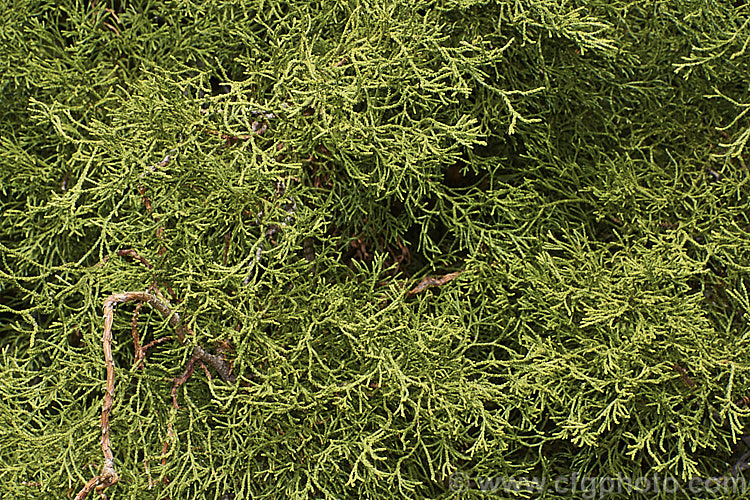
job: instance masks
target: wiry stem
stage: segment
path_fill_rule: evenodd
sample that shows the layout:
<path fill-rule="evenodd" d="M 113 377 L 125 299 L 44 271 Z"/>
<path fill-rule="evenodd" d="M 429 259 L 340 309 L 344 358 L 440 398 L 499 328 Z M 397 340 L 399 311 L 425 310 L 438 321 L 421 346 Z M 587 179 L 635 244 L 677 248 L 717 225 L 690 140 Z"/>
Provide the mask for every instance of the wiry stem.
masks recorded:
<path fill-rule="evenodd" d="M 104 302 L 104 322 L 103 343 L 106 371 L 105 395 L 102 410 L 101 423 L 102 437 L 101 446 L 104 457 L 104 464 L 101 474 L 91 479 L 76 496 L 74 500 L 83 500 L 94 489 L 103 496 L 103 490 L 118 482 L 119 478 L 114 466 L 114 458 L 110 441 L 110 429 L 109 420 L 114 398 L 114 364 L 111 347 L 112 341 L 112 328 L 114 313 L 114 308 L 117 304 L 135 301 L 147 303 L 160 312 L 174 329 L 180 343 L 185 341 L 185 328 L 181 323 L 179 315 L 173 311 L 167 302 L 157 295 L 146 292 L 124 292 L 111 295 Z M 224 380 L 232 383 L 236 380 L 223 358 L 208 353 L 198 345 L 194 347 L 194 356 L 213 366 Z"/>
<path fill-rule="evenodd" d="M 423 278 L 419 284 L 414 288 L 408 292 L 407 291 L 407 296 L 413 296 L 432 286 L 441 286 L 457 277 L 459 275 L 464 272 L 463 270 L 456 272 L 447 274 L 439 278 L 427 277 Z"/>

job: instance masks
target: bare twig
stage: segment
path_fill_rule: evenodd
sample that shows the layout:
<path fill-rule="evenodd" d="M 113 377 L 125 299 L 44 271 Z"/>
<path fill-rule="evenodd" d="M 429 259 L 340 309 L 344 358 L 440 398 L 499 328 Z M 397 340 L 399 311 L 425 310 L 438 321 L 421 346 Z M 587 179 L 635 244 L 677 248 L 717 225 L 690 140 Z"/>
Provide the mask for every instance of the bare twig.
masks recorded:
<path fill-rule="evenodd" d="M 189 360 L 186 366 L 186 368 L 182 375 L 174 380 L 174 382 L 171 393 L 173 404 L 175 410 L 179 409 L 176 396 L 176 392 L 180 385 L 184 384 L 189 378 L 192 374 L 194 370 L 194 364 L 198 359 L 198 355 L 193 355 Z"/>
<path fill-rule="evenodd" d="M 95 490 L 103 496 L 103 490 L 118 482 L 119 478 L 114 467 L 114 458 L 110 441 L 110 429 L 109 420 L 114 398 L 114 364 L 112 352 L 112 327 L 114 315 L 114 307 L 118 304 L 134 301 L 147 303 L 160 312 L 174 329 L 180 342 L 184 342 L 186 328 L 182 325 L 179 315 L 172 310 L 168 302 L 162 297 L 154 293 L 144 292 L 124 292 L 111 295 L 104 302 L 104 322 L 103 343 L 106 371 L 106 379 L 105 392 L 101 420 L 102 437 L 101 446 L 104 457 L 104 464 L 101 474 L 91 479 L 76 496 L 75 500 L 81 500 L 87 497 L 90 492 Z M 235 378 L 227 364 L 220 356 L 211 355 L 199 346 L 194 346 L 194 357 L 213 366 L 225 381 L 234 382 Z M 137 321 L 136 315 L 133 322 Z"/>
<path fill-rule="evenodd" d="M 119 36 L 120 34 L 119 30 L 114 26 L 108 23 L 104 22 L 102 24 L 114 32 Z"/>
<path fill-rule="evenodd" d="M 232 372 L 231 368 L 221 356 L 210 354 L 198 345 L 196 345 L 194 349 L 194 354 L 203 362 L 212 366 L 223 380 L 230 383 L 234 383 L 236 379 Z"/>
<path fill-rule="evenodd" d="M 185 370 L 181 376 L 174 379 L 174 382 L 171 394 L 173 402 L 173 408 L 178 411 L 179 407 L 177 402 L 176 393 L 177 389 L 186 382 L 192 375 L 194 371 L 194 365 L 197 363 L 203 369 L 206 376 L 209 381 L 213 380 L 210 373 L 198 354 L 194 354 L 188 362 Z"/>
<path fill-rule="evenodd" d="M 140 358 L 141 364 L 145 361 L 145 357 L 148 350 L 152 347 L 169 340 L 169 337 L 166 336 L 153 340 L 147 344 L 141 347 L 141 351 Z"/>
<path fill-rule="evenodd" d="M 140 337 L 137 330 L 137 324 L 140 312 L 142 308 L 143 303 L 139 302 L 136 306 L 133 315 L 131 327 L 133 340 L 134 344 L 135 356 L 134 364 L 142 366 L 145 356 L 145 351 L 141 347 L 140 341 Z"/>
<path fill-rule="evenodd" d="M 139 302 L 136 306 L 133 316 L 131 328 L 132 328 L 132 332 L 135 354 L 134 364 L 141 368 L 144 367 L 147 350 L 170 339 L 170 337 L 166 336 L 153 340 L 145 345 L 141 345 L 140 337 L 137 330 L 137 323 L 139 315 L 143 302 Z"/>
<path fill-rule="evenodd" d="M 439 278 L 427 277 L 423 278 L 419 284 L 414 288 L 407 293 L 408 296 L 413 296 L 432 286 L 441 286 L 448 282 L 452 280 L 462 273 L 463 271 L 458 272 L 450 273 L 443 276 Z"/>
<path fill-rule="evenodd" d="M 153 269 L 153 265 L 148 262 L 145 258 L 139 255 L 135 249 L 127 249 L 123 250 L 118 250 L 116 255 L 123 257 L 129 257 L 139 261 L 145 266 L 150 269 Z"/>

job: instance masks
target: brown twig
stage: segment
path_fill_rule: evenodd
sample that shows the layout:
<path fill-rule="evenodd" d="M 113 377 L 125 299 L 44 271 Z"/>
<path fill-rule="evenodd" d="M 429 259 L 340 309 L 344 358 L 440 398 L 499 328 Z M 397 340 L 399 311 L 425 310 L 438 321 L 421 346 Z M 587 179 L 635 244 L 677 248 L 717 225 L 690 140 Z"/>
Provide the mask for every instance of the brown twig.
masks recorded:
<path fill-rule="evenodd" d="M 166 336 L 154 340 L 145 345 L 141 347 L 142 353 L 141 358 L 142 356 L 143 361 L 145 361 L 145 356 L 148 349 L 166 341 L 170 338 Z"/>
<path fill-rule="evenodd" d="M 186 382 L 192 375 L 194 371 L 194 365 L 197 363 L 203 369 L 206 376 L 209 381 L 213 380 L 210 373 L 198 354 L 194 354 L 188 362 L 185 370 L 181 376 L 174 379 L 174 382 L 171 394 L 173 402 L 173 408 L 178 411 L 179 407 L 177 402 L 176 393 L 177 389 Z"/>
<path fill-rule="evenodd" d="M 139 261 L 146 267 L 149 269 L 153 269 L 153 265 L 148 262 L 145 258 L 139 255 L 135 249 L 127 249 L 123 250 L 118 250 L 116 255 L 123 257 L 129 257 Z"/>
<path fill-rule="evenodd" d="M 137 324 L 140 312 L 142 308 L 143 303 L 139 302 L 136 306 L 133 315 L 131 326 L 131 331 L 133 339 L 134 344 L 135 356 L 134 364 L 138 365 L 143 366 L 143 362 L 145 357 L 145 353 L 140 344 L 140 337 L 137 328 Z"/>
<path fill-rule="evenodd" d="M 135 354 L 134 365 L 137 365 L 139 368 L 143 368 L 145 361 L 147 351 L 152 347 L 153 347 L 168 340 L 169 336 L 166 336 L 153 340 L 147 344 L 142 346 L 140 342 L 140 337 L 137 330 L 137 323 L 140 312 L 142 308 L 143 302 L 138 302 L 135 309 L 133 316 L 131 328 L 132 328 L 132 335 L 134 343 L 134 348 Z"/>
<path fill-rule="evenodd" d="M 102 339 L 105 359 L 106 375 L 105 395 L 102 409 L 101 424 L 102 435 L 101 446 L 104 457 L 104 464 L 101 474 L 91 479 L 76 496 L 75 500 L 81 500 L 87 497 L 90 492 L 95 490 L 103 496 L 103 490 L 118 482 L 119 478 L 114 467 L 114 457 L 111 446 L 109 420 L 114 398 L 114 362 L 112 352 L 112 327 L 114 315 L 114 307 L 118 304 L 134 301 L 147 303 L 162 314 L 173 328 L 180 342 L 184 342 L 186 328 L 182 325 L 178 313 L 174 312 L 164 298 L 153 293 L 145 292 L 124 292 L 110 295 L 104 302 L 104 330 Z M 199 346 L 194 346 L 194 357 L 211 364 L 225 381 L 234 382 L 235 379 L 223 358 L 208 353 Z"/>
<path fill-rule="evenodd" d="M 198 345 L 196 345 L 194 349 L 194 354 L 203 362 L 212 366 L 223 380 L 230 383 L 234 383 L 236 381 L 236 377 L 232 373 L 232 369 L 221 356 L 210 354 Z"/>
<path fill-rule="evenodd" d="M 119 36 L 120 34 L 119 30 L 114 26 L 106 22 L 102 22 L 104 23 L 102 24 L 111 30 L 116 34 Z"/>
<path fill-rule="evenodd" d="M 180 377 L 174 379 L 174 383 L 172 388 L 171 393 L 173 404 L 175 410 L 179 409 L 176 396 L 176 392 L 180 385 L 184 384 L 189 378 L 192 374 L 194 370 L 194 364 L 198 359 L 198 355 L 193 355 L 189 360 L 183 373 Z"/>
<path fill-rule="evenodd" d="M 413 296 L 432 286 L 441 286 L 457 277 L 459 275 L 465 271 L 457 271 L 459 272 L 450 273 L 438 278 L 430 277 L 426 277 L 422 279 L 418 285 L 407 293 L 408 296 Z"/>

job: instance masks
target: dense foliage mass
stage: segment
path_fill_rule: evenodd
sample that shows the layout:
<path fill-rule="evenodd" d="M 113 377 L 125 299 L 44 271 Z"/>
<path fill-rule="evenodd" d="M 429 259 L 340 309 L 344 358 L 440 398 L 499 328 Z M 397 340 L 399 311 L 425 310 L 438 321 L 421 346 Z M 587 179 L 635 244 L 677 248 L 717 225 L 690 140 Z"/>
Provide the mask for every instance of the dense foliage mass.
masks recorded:
<path fill-rule="evenodd" d="M 451 498 L 461 478 L 465 496 L 487 497 L 478 478 L 636 477 L 654 473 L 679 479 L 724 476 L 743 452 L 750 373 L 748 356 L 750 261 L 748 141 L 750 130 L 750 5 L 726 0 L 531 0 L 391 1 L 0 1 L 0 449 L 0 488 L 5 498 L 60 498 L 77 493 L 102 467 L 100 418 L 104 384 L 102 302 L 115 292 L 159 289 L 192 328 L 184 343 L 171 339 L 149 349 L 143 368 L 134 363 L 133 305 L 116 309 L 113 333 L 116 382 L 111 420 L 112 446 L 120 481 L 106 491 L 113 498 Z M 182 374 L 196 344 L 226 356 L 237 383 L 196 373 L 171 396 L 173 380 Z M 175 333 L 163 315 L 144 306 L 135 326 L 144 344 Z M 424 277 L 435 278 L 435 286 L 415 289 Z"/>

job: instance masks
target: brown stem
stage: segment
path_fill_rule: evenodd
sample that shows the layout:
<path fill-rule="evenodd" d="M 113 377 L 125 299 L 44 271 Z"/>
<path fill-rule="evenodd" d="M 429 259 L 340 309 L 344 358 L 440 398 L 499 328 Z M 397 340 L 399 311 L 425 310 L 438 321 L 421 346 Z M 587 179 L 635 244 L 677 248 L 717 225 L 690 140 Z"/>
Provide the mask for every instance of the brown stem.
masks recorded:
<path fill-rule="evenodd" d="M 140 337 L 138 333 L 137 326 L 139 315 L 142 308 L 142 302 L 139 302 L 136 306 L 133 315 L 131 327 L 133 340 L 134 344 L 135 358 L 134 364 L 141 366 L 143 366 L 143 363 L 145 355 L 145 350 L 141 348 Z"/>
<path fill-rule="evenodd" d="M 413 296 L 432 286 L 441 286 L 457 277 L 459 275 L 465 271 L 460 271 L 458 272 L 450 273 L 443 276 L 439 278 L 427 277 L 423 278 L 419 284 L 414 288 L 408 292 L 407 291 L 407 296 Z"/>
<path fill-rule="evenodd" d="M 110 441 L 110 427 L 109 420 L 114 398 L 114 363 L 111 349 L 114 308 L 117 304 L 135 301 L 147 303 L 160 312 L 169 321 L 181 343 L 185 341 L 185 328 L 181 323 L 179 315 L 173 311 L 167 302 L 163 298 L 148 292 L 124 292 L 110 295 L 104 302 L 104 322 L 103 343 L 106 371 L 106 379 L 105 392 L 101 420 L 102 437 L 101 446 L 104 457 L 104 464 L 101 474 L 91 479 L 76 496 L 74 500 L 83 500 L 93 489 L 103 495 L 103 490 L 118 482 L 119 478 L 114 468 L 114 458 Z M 234 382 L 234 377 L 226 363 L 221 357 L 209 354 L 199 346 L 194 347 L 194 357 L 212 365 L 225 381 Z"/>
<path fill-rule="evenodd" d="M 123 250 L 118 250 L 116 255 L 123 257 L 128 257 L 138 261 L 146 267 L 153 270 L 153 265 L 148 262 L 145 258 L 139 255 L 135 249 L 125 249 Z"/>
<path fill-rule="evenodd" d="M 193 355 L 188 362 L 185 370 L 181 376 L 175 379 L 171 393 L 172 398 L 173 402 L 173 407 L 175 410 L 179 409 L 176 396 L 176 392 L 180 385 L 184 384 L 192 374 L 194 370 L 194 365 L 198 357 L 195 355 Z"/>

